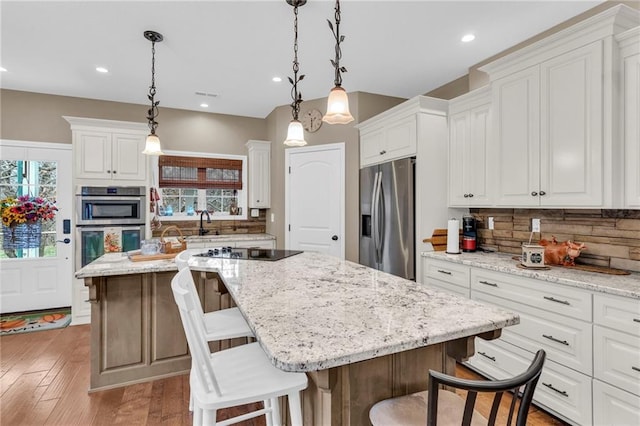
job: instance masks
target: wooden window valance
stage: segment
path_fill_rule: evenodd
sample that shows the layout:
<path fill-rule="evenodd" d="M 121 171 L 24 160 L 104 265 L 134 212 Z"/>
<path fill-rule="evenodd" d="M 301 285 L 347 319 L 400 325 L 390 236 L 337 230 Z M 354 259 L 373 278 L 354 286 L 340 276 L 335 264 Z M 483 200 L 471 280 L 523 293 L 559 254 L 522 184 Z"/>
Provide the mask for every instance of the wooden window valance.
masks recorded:
<path fill-rule="evenodd" d="M 242 189 L 242 160 L 238 160 L 214 158 L 187 157 L 177 156 L 168 156 L 166 155 L 159 158 L 159 187 L 197 188 L 200 189 Z"/>

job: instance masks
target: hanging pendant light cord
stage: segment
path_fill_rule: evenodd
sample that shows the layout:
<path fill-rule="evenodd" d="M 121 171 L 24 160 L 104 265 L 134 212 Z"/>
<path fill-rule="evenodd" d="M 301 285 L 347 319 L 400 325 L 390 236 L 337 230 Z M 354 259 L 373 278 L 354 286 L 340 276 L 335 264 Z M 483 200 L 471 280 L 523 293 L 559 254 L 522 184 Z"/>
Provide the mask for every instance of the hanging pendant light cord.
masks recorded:
<path fill-rule="evenodd" d="M 158 124 L 155 119 L 158 115 L 158 109 L 159 101 L 155 101 L 154 98 L 156 93 L 155 80 L 155 41 L 152 40 L 152 65 L 151 70 L 152 74 L 151 85 L 149 91 L 148 99 L 151 101 L 151 106 L 148 112 L 147 118 L 149 121 L 150 134 L 154 135 Z"/>
<path fill-rule="evenodd" d="M 330 60 L 335 70 L 335 77 L 334 82 L 335 86 L 341 86 L 342 82 L 342 78 L 341 73 L 348 71 L 345 67 L 341 67 L 339 63 L 342 55 L 340 44 L 345 39 L 345 35 L 340 35 L 340 29 L 339 29 L 341 18 L 340 8 L 340 4 L 339 0 L 336 0 L 334 19 L 335 17 L 335 30 L 331 21 L 327 20 L 329 26 L 336 41 L 335 50 L 335 60 Z"/>
<path fill-rule="evenodd" d="M 293 71 L 293 78 L 289 77 L 289 81 L 292 85 L 291 95 L 293 100 L 291 104 L 293 119 L 298 120 L 300 108 L 300 104 L 302 101 L 302 95 L 298 91 L 298 83 L 304 79 L 304 75 L 298 76 L 299 69 L 298 54 L 298 3 L 294 3 L 294 58 L 292 67 Z"/>

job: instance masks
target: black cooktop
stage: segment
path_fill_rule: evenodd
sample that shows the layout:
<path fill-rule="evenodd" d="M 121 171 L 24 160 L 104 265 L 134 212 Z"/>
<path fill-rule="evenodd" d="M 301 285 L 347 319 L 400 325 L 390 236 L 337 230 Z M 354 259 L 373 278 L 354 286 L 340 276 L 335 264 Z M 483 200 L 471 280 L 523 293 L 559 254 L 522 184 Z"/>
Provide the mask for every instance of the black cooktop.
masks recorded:
<path fill-rule="evenodd" d="M 220 247 L 221 248 L 209 249 L 208 251 L 193 255 L 197 257 L 223 258 L 249 260 L 275 261 L 301 253 L 303 251 L 274 249 L 244 248 Z"/>

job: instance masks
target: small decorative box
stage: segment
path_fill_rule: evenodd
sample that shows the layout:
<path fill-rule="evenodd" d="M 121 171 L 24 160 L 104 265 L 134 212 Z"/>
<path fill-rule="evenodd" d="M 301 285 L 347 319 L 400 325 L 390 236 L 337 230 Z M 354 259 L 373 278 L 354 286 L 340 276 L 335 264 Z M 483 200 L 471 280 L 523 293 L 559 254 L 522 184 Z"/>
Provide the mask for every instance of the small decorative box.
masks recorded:
<path fill-rule="evenodd" d="M 522 257 L 521 262 L 523 266 L 528 267 L 535 268 L 539 268 L 544 267 L 544 247 L 536 244 L 522 244 Z"/>

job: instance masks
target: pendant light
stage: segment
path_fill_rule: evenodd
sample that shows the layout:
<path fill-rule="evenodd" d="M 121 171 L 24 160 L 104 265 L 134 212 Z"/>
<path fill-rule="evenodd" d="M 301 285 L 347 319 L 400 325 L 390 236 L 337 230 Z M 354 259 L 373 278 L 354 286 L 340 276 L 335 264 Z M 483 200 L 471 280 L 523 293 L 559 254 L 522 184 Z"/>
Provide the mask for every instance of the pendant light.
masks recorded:
<path fill-rule="evenodd" d="M 156 88 L 155 85 L 155 42 L 163 42 L 163 35 L 157 32 L 148 30 L 144 32 L 144 37 L 148 40 L 152 42 L 152 65 L 151 69 L 152 77 L 148 97 L 151 103 L 150 109 L 148 111 L 147 116 L 150 133 L 147 137 L 144 151 L 141 153 L 148 155 L 164 155 L 161 148 L 160 140 L 155 133 L 158 124 L 155 120 L 158 115 L 158 107 L 159 101 L 155 101 Z"/>
<path fill-rule="evenodd" d="M 289 81 L 292 85 L 291 95 L 293 100 L 291 104 L 293 118 L 288 127 L 287 136 L 284 145 L 289 146 L 305 146 L 307 143 L 304 139 L 304 133 L 302 124 L 298 119 L 300 108 L 300 104 L 302 101 L 302 96 L 298 89 L 298 83 L 304 79 L 304 75 L 298 76 L 299 66 L 297 52 L 298 54 L 298 7 L 303 6 L 307 0 L 286 0 L 286 2 L 294 8 L 294 49 L 293 72 L 293 78 L 288 77 Z"/>
<path fill-rule="evenodd" d="M 330 92 L 327 103 L 327 111 L 322 120 L 330 124 L 347 124 L 354 120 L 349 110 L 348 97 L 346 92 L 342 87 L 342 78 L 341 73 L 348 72 L 346 68 L 340 66 L 339 62 L 342 55 L 340 45 L 346 36 L 340 34 L 339 28 L 341 19 L 340 4 L 339 0 L 336 0 L 335 9 L 335 28 L 329 19 L 327 21 L 336 42 L 335 47 L 335 59 L 330 61 L 335 70 L 335 77 L 334 82 L 335 86 Z"/>

